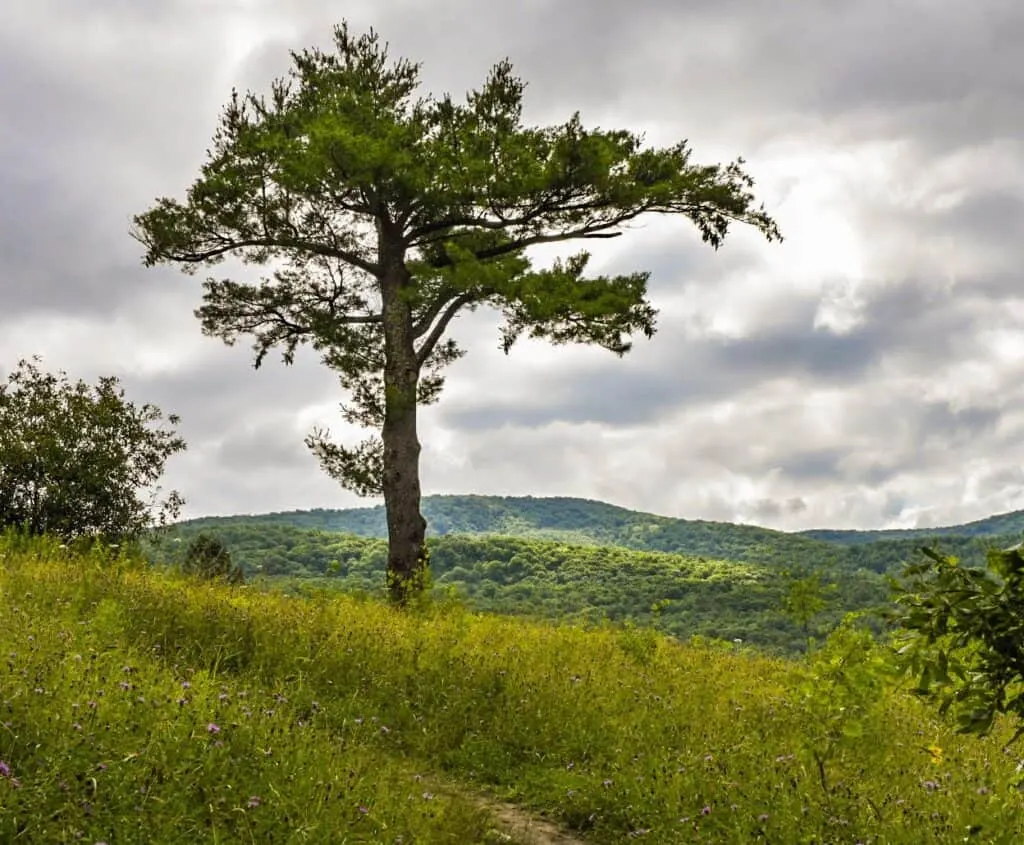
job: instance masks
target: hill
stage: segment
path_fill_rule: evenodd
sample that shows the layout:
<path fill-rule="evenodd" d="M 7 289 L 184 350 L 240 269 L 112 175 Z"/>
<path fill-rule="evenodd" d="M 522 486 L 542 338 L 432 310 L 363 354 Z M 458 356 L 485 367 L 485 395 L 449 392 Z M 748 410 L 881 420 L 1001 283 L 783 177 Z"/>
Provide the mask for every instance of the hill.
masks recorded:
<path fill-rule="evenodd" d="M 430 535 L 479 534 L 526 537 L 587 545 L 620 546 L 638 550 L 688 554 L 717 559 L 781 564 L 794 559 L 814 559 L 823 563 L 837 558 L 835 545 L 821 540 L 755 526 L 709 521 L 679 519 L 634 511 L 598 501 L 560 497 L 545 498 L 466 495 L 424 496 L 422 508 Z M 370 537 L 386 537 L 384 506 L 365 508 L 335 510 L 323 509 L 290 511 L 247 516 L 209 517 L 186 521 L 183 525 L 205 528 L 220 528 L 238 522 L 282 523 L 305 528 Z"/>
<path fill-rule="evenodd" d="M 982 563 L 986 546 L 1016 543 L 1024 526 L 1024 511 L 1006 514 L 963 525 L 932 529 L 868 531 L 819 530 L 791 533 L 742 524 L 673 518 L 635 511 L 597 501 L 559 497 L 547 498 L 464 495 L 423 497 L 423 511 L 430 535 L 437 537 L 456 534 L 512 536 L 594 546 L 611 546 L 757 564 L 775 569 L 819 569 L 852 573 L 861 570 L 892 574 L 924 544 L 936 545 L 968 562 Z M 387 537 L 384 509 L 380 506 L 370 508 L 301 510 L 242 516 L 198 518 L 179 524 L 189 530 L 222 530 L 236 525 L 274 524 L 378 538 Z"/>
<path fill-rule="evenodd" d="M 648 630 L 541 624 L 450 609 L 401 613 L 376 602 L 335 594 L 304 601 L 256 589 L 205 586 L 98 552 L 80 559 L 53 543 L 0 540 L 0 647 L 6 662 L 0 737 L 0 842 L 365 842 L 526 842 L 504 822 L 510 802 L 520 817 L 543 814 L 579 842 L 861 842 L 1020 842 L 1024 836 L 1024 805 L 1012 755 L 1002 753 L 1015 725 L 1002 721 L 991 738 L 962 737 L 876 667 L 885 654 L 850 628 L 807 661 L 793 662 L 670 642 Z"/>
<path fill-rule="evenodd" d="M 995 537 L 1017 542 L 1024 531 L 1024 511 L 1013 511 L 958 525 L 917 529 L 851 530 L 815 529 L 798 532 L 801 536 L 833 543 L 848 545 L 872 543 L 883 540 L 921 540 L 939 536 L 944 537 L 965 537 L 976 538 Z"/>
<path fill-rule="evenodd" d="M 619 546 L 580 545 L 525 537 L 464 534 L 429 538 L 428 542 L 435 595 L 445 597 L 451 589 L 473 610 L 568 621 L 595 623 L 603 619 L 649 625 L 684 640 L 697 635 L 731 641 L 736 639 L 776 652 L 796 652 L 806 647 L 807 633 L 781 611 L 790 582 L 768 566 L 749 562 L 713 560 L 697 556 L 629 549 Z M 386 542 L 382 539 L 297 527 L 286 522 L 225 521 L 216 528 L 201 523 L 177 526 L 169 537 L 173 541 L 153 553 L 153 559 L 179 564 L 190 541 L 201 532 L 215 533 L 227 546 L 249 579 L 267 577 L 301 593 L 316 585 L 380 596 L 385 582 Z M 872 572 L 837 572 L 829 575 L 838 598 L 830 609 L 814 620 L 813 632 L 831 629 L 845 611 L 875 607 L 887 601 L 884 581 Z"/>

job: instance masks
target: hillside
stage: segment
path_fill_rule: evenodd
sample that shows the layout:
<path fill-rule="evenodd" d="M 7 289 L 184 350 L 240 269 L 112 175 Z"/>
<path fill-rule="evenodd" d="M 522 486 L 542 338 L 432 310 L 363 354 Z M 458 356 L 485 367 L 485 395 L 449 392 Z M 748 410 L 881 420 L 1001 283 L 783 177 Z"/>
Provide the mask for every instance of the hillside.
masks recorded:
<path fill-rule="evenodd" d="M 449 535 L 428 540 L 435 594 L 443 598 L 451 589 L 473 610 L 558 620 L 631 622 L 654 626 L 683 640 L 697 635 L 731 641 L 737 639 L 775 652 L 790 653 L 804 649 L 808 634 L 781 611 L 789 582 L 771 567 L 742 561 L 719 561 L 688 555 L 643 551 L 611 546 L 586 546 L 532 538 L 484 535 Z M 150 553 L 154 562 L 180 563 L 190 540 L 205 530 L 221 538 L 249 579 L 267 577 L 301 592 L 312 585 L 381 595 L 385 579 L 386 542 L 381 539 L 302 528 L 284 522 L 223 521 L 215 530 L 203 522 L 177 526 L 160 548 Z M 869 609 L 882 605 L 889 598 L 884 580 L 871 572 L 835 572 L 829 577 L 837 597 L 832 607 L 814 620 L 813 632 L 829 630 L 846 611 Z"/>
<path fill-rule="evenodd" d="M 645 551 L 658 551 L 737 561 L 755 561 L 768 564 L 811 558 L 824 564 L 837 558 L 835 546 L 817 539 L 749 525 L 672 518 L 634 511 L 593 500 L 558 497 L 549 498 L 455 495 L 424 497 L 422 509 L 431 535 L 486 534 L 556 540 L 568 543 L 625 547 Z M 337 510 L 322 509 L 243 516 L 200 518 L 182 524 L 202 528 L 220 528 L 235 522 L 283 523 L 301 527 L 371 537 L 386 537 L 384 506 L 365 508 Z"/>
<path fill-rule="evenodd" d="M 801 536 L 833 543 L 850 545 L 871 543 L 883 540 L 921 540 L 939 536 L 946 537 L 966 537 L 975 538 L 996 537 L 1018 542 L 1024 529 L 1024 511 L 1013 511 L 958 525 L 919 529 L 851 530 L 816 529 L 799 532 Z"/>
<path fill-rule="evenodd" d="M 426 496 L 422 502 L 429 534 L 436 537 L 456 534 L 512 536 L 584 545 L 611 546 L 757 564 L 772 568 L 818 568 L 829 571 L 893 573 L 926 542 L 972 563 L 982 563 L 986 545 L 1007 545 L 1017 542 L 1024 527 L 1024 512 L 1004 514 L 964 525 L 935 529 L 863 532 L 818 530 L 793 534 L 749 525 L 673 518 L 634 511 L 601 502 L 571 498 L 467 496 Z M 273 524 L 380 538 L 387 536 L 383 506 L 369 508 L 303 510 L 243 516 L 198 518 L 179 524 L 188 530 L 224 530 L 234 525 Z"/>
<path fill-rule="evenodd" d="M 97 552 L 85 559 L 70 555 L 55 542 L 0 541 L 0 646 L 6 662 L 0 754 L 0 842 L 219 842 L 528 843 L 506 819 L 546 817 L 568 835 L 547 842 L 865 842 L 928 845 L 957 841 L 1013 843 L 1024 838 L 1024 800 L 1016 788 L 1015 757 L 1002 752 L 1014 726 L 1004 721 L 987 740 L 959 736 L 920 702 L 872 668 L 885 655 L 855 630 L 845 630 L 815 658 L 794 662 L 673 643 L 649 631 L 540 624 L 449 609 L 403 614 L 382 604 L 336 594 L 301 600 L 253 589 L 204 586 Z"/>

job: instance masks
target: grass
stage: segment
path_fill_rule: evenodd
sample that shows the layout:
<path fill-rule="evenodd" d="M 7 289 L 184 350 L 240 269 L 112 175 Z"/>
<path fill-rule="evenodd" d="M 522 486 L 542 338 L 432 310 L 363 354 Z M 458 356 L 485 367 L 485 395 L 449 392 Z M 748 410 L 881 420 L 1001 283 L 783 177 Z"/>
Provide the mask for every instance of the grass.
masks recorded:
<path fill-rule="evenodd" d="M 52 842 L 463 843 L 509 841 L 476 796 L 486 792 L 552 818 L 587 842 L 844 843 L 1020 842 L 1024 834 L 1024 803 L 1015 785 L 1017 758 L 1003 749 L 1011 724 L 984 740 L 957 736 L 888 678 L 882 654 L 853 628 L 844 628 L 810 661 L 795 663 L 706 646 L 680 645 L 641 628 L 588 630 L 476 615 L 446 607 L 402 615 L 381 604 L 335 594 L 306 598 L 197 584 L 101 555 L 71 556 L 52 543 L 0 544 L 0 841 Z"/>

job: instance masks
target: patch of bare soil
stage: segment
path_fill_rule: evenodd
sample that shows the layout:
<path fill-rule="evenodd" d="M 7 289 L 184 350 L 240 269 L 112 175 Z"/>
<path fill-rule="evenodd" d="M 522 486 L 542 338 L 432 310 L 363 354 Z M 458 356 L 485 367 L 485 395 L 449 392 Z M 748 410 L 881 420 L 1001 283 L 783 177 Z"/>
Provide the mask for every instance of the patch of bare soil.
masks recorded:
<path fill-rule="evenodd" d="M 519 806 L 487 797 L 477 797 L 477 802 L 495 819 L 496 827 L 494 841 L 514 842 L 520 845 L 588 845 L 584 841 L 565 831 L 552 822 L 542 818 Z"/>

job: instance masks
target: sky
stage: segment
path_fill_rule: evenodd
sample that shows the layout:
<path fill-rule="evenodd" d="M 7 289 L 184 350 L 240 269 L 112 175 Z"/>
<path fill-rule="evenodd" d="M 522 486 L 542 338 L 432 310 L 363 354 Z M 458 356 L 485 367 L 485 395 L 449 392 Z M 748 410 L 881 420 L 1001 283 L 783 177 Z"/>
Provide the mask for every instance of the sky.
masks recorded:
<path fill-rule="evenodd" d="M 421 62 L 424 93 L 464 95 L 506 56 L 526 82 L 525 122 L 558 124 L 578 110 L 585 125 L 641 131 L 657 146 L 688 138 L 696 162 L 725 162 L 741 156 L 786 240 L 778 245 L 737 227 L 716 253 L 685 220 L 658 218 L 593 248 L 593 273 L 648 271 L 660 331 L 621 359 L 604 350 L 524 341 L 502 354 L 497 315 L 483 310 L 457 318 L 450 331 L 470 353 L 449 369 L 445 394 L 420 417 L 423 492 L 585 497 L 677 517 L 745 522 L 783 529 L 912 527 L 951 524 L 1024 507 L 1024 5 L 1017 0 L 788 0 L 529 0 L 500 4 L 452 0 L 149 0 L 7 0 L 0 10 L 0 316 L 0 378 L 31 354 L 74 378 L 120 377 L 129 399 L 179 414 L 188 451 L 169 460 L 164 483 L 186 497 L 185 516 L 366 505 L 324 475 L 302 439 L 316 425 L 346 443 L 366 436 L 340 420 L 338 379 L 307 351 L 289 368 L 272 356 L 256 371 L 246 342 L 231 347 L 202 335 L 197 318 L 203 275 L 141 266 L 142 247 L 128 235 L 131 219 L 163 195 L 181 198 L 197 176 L 232 88 L 262 92 L 291 68 L 290 50 L 330 46 L 334 24 L 378 31 L 394 56 Z M 234 279 L 256 281 L 260 269 L 237 266 Z M 535 252 L 538 264 L 575 249 Z"/>

